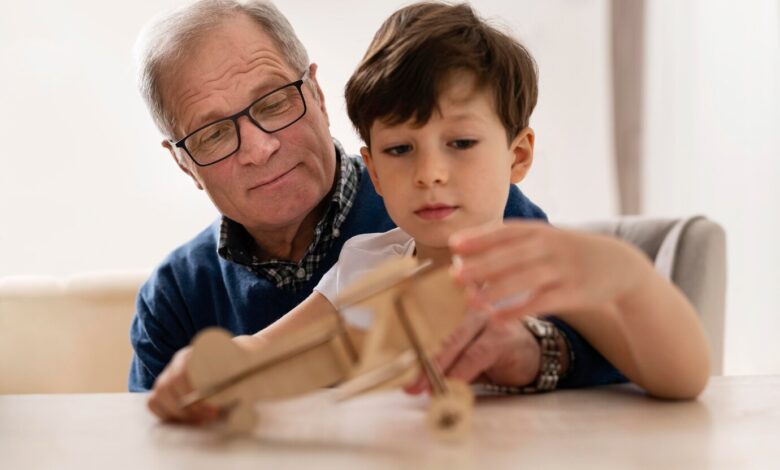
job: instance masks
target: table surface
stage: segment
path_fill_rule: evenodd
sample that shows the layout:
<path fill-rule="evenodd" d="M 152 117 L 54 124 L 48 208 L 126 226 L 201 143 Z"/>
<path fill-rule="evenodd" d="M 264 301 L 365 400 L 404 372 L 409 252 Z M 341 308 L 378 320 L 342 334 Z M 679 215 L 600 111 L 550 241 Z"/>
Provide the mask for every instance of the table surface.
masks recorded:
<path fill-rule="evenodd" d="M 668 402 L 647 398 L 636 387 L 625 385 L 524 396 L 481 398 L 476 403 L 472 434 L 460 444 L 438 442 L 425 429 L 426 397 L 411 397 L 395 391 L 367 395 L 342 403 L 332 403 L 328 390 L 293 400 L 259 405 L 260 424 L 253 435 L 229 439 L 216 428 L 197 428 L 159 423 L 146 409 L 144 394 L 14 395 L 0 396 L 0 467 L 4 469 L 28 468 L 254 468 L 535 468 L 780 468 L 780 376 L 713 377 L 704 393 L 696 401 Z"/>

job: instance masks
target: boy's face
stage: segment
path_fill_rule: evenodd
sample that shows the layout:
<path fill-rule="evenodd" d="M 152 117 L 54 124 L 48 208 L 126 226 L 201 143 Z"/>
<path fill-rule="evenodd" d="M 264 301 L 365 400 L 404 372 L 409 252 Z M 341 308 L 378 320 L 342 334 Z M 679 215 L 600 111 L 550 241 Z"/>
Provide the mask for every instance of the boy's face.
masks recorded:
<path fill-rule="evenodd" d="M 377 119 L 370 128 L 371 147 L 361 149 L 373 182 L 393 220 L 420 244 L 430 247 L 445 247 L 451 235 L 461 229 L 475 226 L 501 224 L 510 184 L 521 181 L 532 164 L 534 135 L 530 128 L 523 130 L 508 144 L 505 130 L 497 114 L 490 91 L 475 88 L 473 75 L 466 72 L 455 72 L 444 81 L 437 105 L 429 121 L 420 127 L 411 121 L 391 126 Z"/>

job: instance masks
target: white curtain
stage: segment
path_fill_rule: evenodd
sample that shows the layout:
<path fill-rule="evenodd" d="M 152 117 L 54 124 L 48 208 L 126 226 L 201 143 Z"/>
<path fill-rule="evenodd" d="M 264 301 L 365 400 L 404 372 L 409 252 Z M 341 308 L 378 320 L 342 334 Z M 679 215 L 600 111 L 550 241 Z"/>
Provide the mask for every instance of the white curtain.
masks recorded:
<path fill-rule="evenodd" d="M 704 214 L 724 225 L 728 239 L 728 278 L 725 357 L 725 374 L 780 373 L 780 345 L 776 337 L 780 329 L 780 138 L 780 3 L 776 0 L 755 0 L 740 2 L 725 0 L 655 0 L 647 3 L 646 72 L 643 152 L 644 194 L 645 213 L 660 215 Z"/>
<path fill-rule="evenodd" d="M 611 0 L 611 40 L 615 163 L 618 182 L 620 214 L 639 214 L 642 209 L 642 139 L 644 111 L 643 85 L 645 60 L 644 48 L 645 36 L 645 0 Z"/>

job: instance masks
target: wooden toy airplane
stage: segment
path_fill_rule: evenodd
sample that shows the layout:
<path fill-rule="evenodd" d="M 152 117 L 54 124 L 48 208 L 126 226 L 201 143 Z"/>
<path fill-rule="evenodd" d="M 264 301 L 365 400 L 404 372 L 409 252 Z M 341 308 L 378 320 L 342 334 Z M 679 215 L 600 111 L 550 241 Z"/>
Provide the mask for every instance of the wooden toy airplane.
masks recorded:
<path fill-rule="evenodd" d="M 366 333 L 346 324 L 341 315 L 308 325 L 306 329 L 254 355 L 249 354 L 235 345 L 226 331 L 216 328 L 205 330 L 194 339 L 188 374 L 194 391 L 183 399 L 185 407 L 204 400 L 227 413 L 227 427 L 234 432 L 248 432 L 256 426 L 257 418 L 253 405 L 256 401 L 286 398 L 338 384 L 337 399 L 345 399 L 369 391 L 400 386 L 410 382 L 422 370 L 432 386 L 432 397 L 427 420 L 430 431 L 440 438 L 459 438 L 469 431 L 474 397 L 467 384 L 445 379 L 432 357 L 467 312 L 464 292 L 451 280 L 446 267 L 435 269 L 412 258 L 397 258 L 374 269 L 338 297 L 335 304 L 339 311 L 356 306 L 373 311 L 373 322 Z"/>

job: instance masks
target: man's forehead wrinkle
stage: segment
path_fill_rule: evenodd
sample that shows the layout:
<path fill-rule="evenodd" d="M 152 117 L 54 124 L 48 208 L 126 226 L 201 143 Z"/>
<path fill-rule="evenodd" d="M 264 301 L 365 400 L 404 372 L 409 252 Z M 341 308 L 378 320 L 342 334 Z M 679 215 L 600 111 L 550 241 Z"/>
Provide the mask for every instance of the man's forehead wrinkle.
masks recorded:
<path fill-rule="evenodd" d="M 198 96 L 197 90 L 193 90 L 189 96 L 194 99 L 186 101 L 186 105 L 183 106 L 182 111 L 182 115 L 187 115 L 190 109 L 196 106 L 203 101 L 207 100 L 212 96 L 209 94 Z M 193 114 L 186 122 L 181 122 L 184 126 L 184 131 L 188 132 L 194 129 L 193 123 L 198 121 L 198 120 L 202 115 L 197 114 Z"/>
<path fill-rule="evenodd" d="M 272 72 L 282 67 L 276 74 L 272 73 L 252 78 L 259 86 L 265 86 L 269 76 L 280 75 L 287 68 L 283 62 L 278 59 L 276 55 L 265 49 L 259 49 L 254 54 L 250 54 L 251 58 L 245 58 L 227 67 L 217 76 L 208 77 L 199 84 L 186 87 L 180 95 L 181 115 L 186 115 L 201 102 L 213 97 L 214 93 L 237 92 L 247 82 L 244 78 L 254 73 L 262 66 Z M 190 119 L 182 124 L 190 130 L 195 122 L 199 121 L 203 114 L 193 114 Z M 238 109 L 225 109 L 220 111 L 227 116 Z M 231 106 L 225 99 L 224 101 L 227 106 Z M 219 70 L 223 67 L 215 67 L 215 70 Z M 203 94 L 203 88 L 209 91 Z M 252 99 L 247 96 L 242 99 Z M 239 105 L 233 103 L 234 107 Z"/>
<path fill-rule="evenodd" d="M 241 77 L 256 70 L 260 66 L 265 65 L 283 67 L 284 65 L 277 57 L 275 53 L 265 48 L 260 48 L 248 54 L 241 54 L 237 57 L 227 57 L 221 62 L 212 68 L 214 71 L 222 71 L 222 74 L 209 78 L 207 75 L 204 84 L 209 86 L 213 83 L 222 81 L 231 76 Z M 225 89 L 228 87 L 216 87 L 219 89 Z M 229 62 L 235 62 L 230 65 Z"/>
<path fill-rule="evenodd" d="M 244 57 L 241 58 L 249 64 L 253 64 L 259 60 L 266 59 L 274 63 L 278 66 L 284 68 L 288 68 L 287 63 L 277 51 L 264 47 L 259 47 Z"/>

